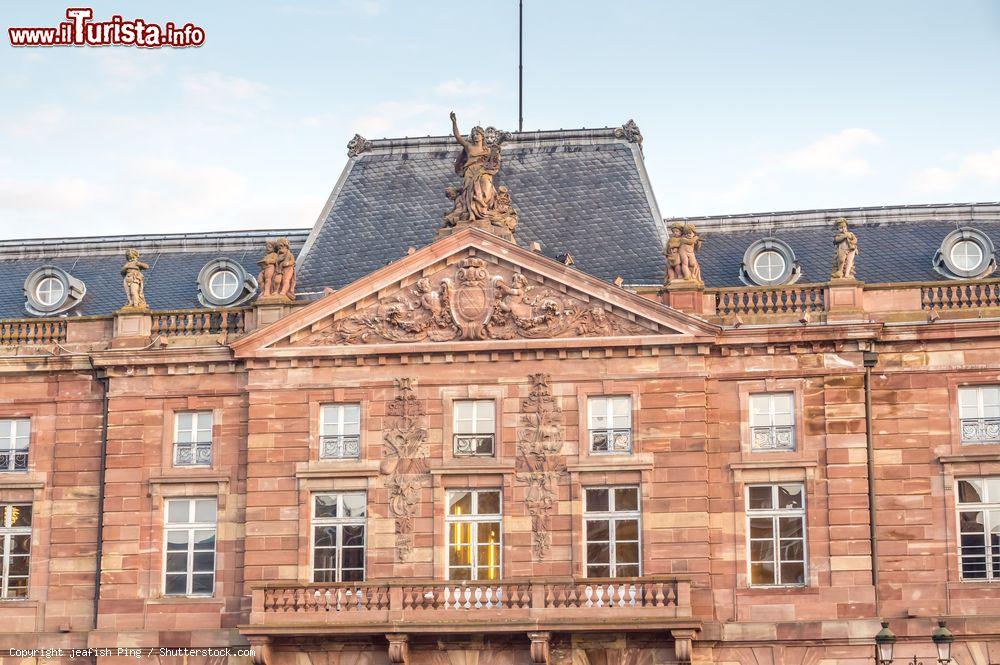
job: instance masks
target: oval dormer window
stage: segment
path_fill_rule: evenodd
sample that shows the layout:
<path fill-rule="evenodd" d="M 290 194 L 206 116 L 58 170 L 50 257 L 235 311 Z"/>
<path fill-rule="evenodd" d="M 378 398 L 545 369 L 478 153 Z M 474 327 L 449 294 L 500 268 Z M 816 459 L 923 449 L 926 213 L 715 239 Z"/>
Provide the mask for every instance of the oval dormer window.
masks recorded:
<path fill-rule="evenodd" d="M 258 286 L 255 278 L 251 275 L 236 261 L 226 258 L 219 258 L 211 261 L 202 268 L 198 277 L 198 298 L 202 305 L 209 307 L 223 307 L 237 305 L 247 300 L 255 294 Z"/>
<path fill-rule="evenodd" d="M 756 241 L 751 244 L 744 254 L 740 277 L 744 283 L 765 286 L 771 286 L 792 283 L 799 279 L 801 272 L 791 247 L 783 241 L 773 238 L 769 238 Z"/>
<path fill-rule="evenodd" d="M 996 262 L 992 240 L 986 233 L 974 228 L 960 228 L 948 234 L 943 240 L 934 257 L 934 270 L 951 279 L 973 279 L 986 277 L 996 270 Z"/>
<path fill-rule="evenodd" d="M 64 312 L 76 306 L 82 299 L 87 291 L 84 283 L 64 270 L 55 266 L 43 266 L 31 272 L 27 277 L 23 285 L 26 311 L 36 316 L 49 316 Z"/>

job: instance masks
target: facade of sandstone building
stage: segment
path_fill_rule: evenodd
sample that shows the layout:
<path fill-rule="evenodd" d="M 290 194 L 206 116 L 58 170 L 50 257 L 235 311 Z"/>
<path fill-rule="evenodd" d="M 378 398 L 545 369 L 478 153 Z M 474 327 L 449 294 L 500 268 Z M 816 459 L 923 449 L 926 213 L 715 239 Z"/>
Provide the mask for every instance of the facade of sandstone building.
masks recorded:
<path fill-rule="evenodd" d="M 881 617 L 899 637 L 896 656 L 934 662 L 930 633 L 943 618 L 955 635 L 954 663 L 1000 663 L 1000 280 L 993 279 L 1000 204 L 909 206 L 663 220 L 645 174 L 640 143 L 624 129 L 523 133 L 506 140 L 498 182 L 508 186 L 520 219 L 512 243 L 479 228 L 457 228 L 436 238 L 457 149 L 449 138 L 352 142 L 351 156 L 314 229 L 0 242 L 0 497 L 3 551 L 0 649 L 110 648 L 101 663 L 126 662 L 118 648 L 253 648 L 256 663 L 568 663 L 868 664 Z M 295 301 L 258 297 L 264 240 L 282 236 L 297 259 Z M 696 254 L 703 281 L 676 279 L 663 288 L 669 228 L 692 224 L 703 242 Z M 830 279 L 838 217 L 857 235 L 857 279 Z M 149 309 L 124 308 L 121 266 L 130 247 L 140 251 Z"/>

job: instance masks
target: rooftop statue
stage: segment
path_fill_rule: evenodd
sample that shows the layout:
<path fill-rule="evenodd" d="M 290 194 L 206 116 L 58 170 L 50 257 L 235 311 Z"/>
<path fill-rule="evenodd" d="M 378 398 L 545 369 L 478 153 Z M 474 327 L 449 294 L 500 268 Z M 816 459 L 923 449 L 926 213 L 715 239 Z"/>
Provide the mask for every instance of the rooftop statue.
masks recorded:
<path fill-rule="evenodd" d="M 834 237 L 835 254 L 833 270 L 831 274 L 831 279 L 855 279 L 855 261 L 858 254 L 858 243 L 856 235 L 848 229 L 848 224 L 846 219 L 842 217 L 836 221 L 836 233 Z"/>
<path fill-rule="evenodd" d="M 257 262 L 261 267 L 258 277 L 260 292 L 258 301 L 294 301 L 295 297 L 296 275 L 296 260 L 287 238 L 266 241 L 266 252 L 263 258 Z"/>
<path fill-rule="evenodd" d="M 452 210 L 443 216 L 444 222 L 437 236 L 446 235 L 455 229 L 470 226 L 483 229 L 508 240 L 513 240 L 513 233 L 517 223 L 517 213 L 513 206 L 509 190 L 504 186 L 495 187 L 493 179 L 501 167 L 501 145 L 507 134 L 491 128 L 474 127 L 467 138 L 463 137 L 458 127 L 456 115 L 453 111 L 450 115 L 455 140 L 464 148 L 455 161 L 455 172 L 464 179 L 460 188 L 450 187 L 445 190 L 446 196 L 454 202 Z"/>
<path fill-rule="evenodd" d="M 665 284 L 686 281 L 702 284 L 702 277 L 696 253 L 702 245 L 702 241 L 698 235 L 693 224 L 683 224 L 675 221 L 670 227 L 670 236 L 665 247 L 664 252 L 667 262 Z"/>
<path fill-rule="evenodd" d="M 149 308 L 144 293 L 144 276 L 141 271 L 149 269 L 149 265 L 139 260 L 139 252 L 133 248 L 126 251 L 126 262 L 120 270 L 123 277 L 123 285 L 127 301 L 124 309 L 144 310 Z"/>

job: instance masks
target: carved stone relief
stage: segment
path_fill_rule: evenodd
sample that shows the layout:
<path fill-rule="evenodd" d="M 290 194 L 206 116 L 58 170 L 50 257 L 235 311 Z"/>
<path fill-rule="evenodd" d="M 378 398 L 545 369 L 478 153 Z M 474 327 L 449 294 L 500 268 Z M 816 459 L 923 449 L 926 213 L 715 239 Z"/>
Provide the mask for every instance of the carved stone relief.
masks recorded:
<path fill-rule="evenodd" d="M 527 484 L 526 507 L 532 520 L 533 550 L 536 558 L 543 559 L 551 546 L 551 534 L 550 529 L 551 515 L 557 500 L 557 486 L 561 477 L 567 473 L 565 458 L 562 453 L 563 441 L 562 412 L 549 387 L 547 374 L 539 373 L 530 375 L 532 387 L 528 397 L 522 401 L 521 423 L 518 429 L 515 468 L 517 481 Z"/>
<path fill-rule="evenodd" d="M 371 149 L 372 145 L 372 142 L 366 139 L 359 134 L 356 133 L 352 139 L 347 144 L 349 158 L 356 157 Z"/>
<path fill-rule="evenodd" d="M 622 139 L 623 138 L 631 143 L 637 143 L 641 149 L 642 141 L 642 137 L 640 129 L 633 119 L 629 119 L 623 126 L 615 129 L 614 133 L 616 138 Z"/>
<path fill-rule="evenodd" d="M 435 342 L 494 339 L 615 336 L 649 334 L 657 331 L 610 314 L 601 306 L 577 301 L 540 285 L 532 285 L 522 273 L 502 270 L 477 257 L 465 258 L 442 277 L 419 279 L 413 288 L 380 299 L 377 303 L 338 320 L 329 328 L 306 338 L 300 344 L 311 345 Z"/>
<path fill-rule="evenodd" d="M 409 559 L 413 546 L 413 521 L 424 481 L 429 471 L 427 463 L 427 429 L 421 425 L 425 410 L 414 393 L 412 379 L 405 377 L 396 380 L 398 394 L 387 406 L 387 418 L 383 433 L 383 459 L 379 469 L 389 493 L 389 509 L 395 520 L 396 546 L 397 557 L 400 561 Z"/>

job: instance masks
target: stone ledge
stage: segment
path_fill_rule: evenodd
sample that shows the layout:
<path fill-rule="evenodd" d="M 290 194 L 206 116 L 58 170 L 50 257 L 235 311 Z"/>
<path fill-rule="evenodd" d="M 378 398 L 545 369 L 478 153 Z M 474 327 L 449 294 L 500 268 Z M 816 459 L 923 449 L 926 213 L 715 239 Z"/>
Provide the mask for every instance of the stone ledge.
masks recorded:
<path fill-rule="evenodd" d="M 205 485 L 210 484 L 216 485 L 216 489 L 219 494 L 226 494 L 230 481 L 230 477 L 224 474 L 216 473 L 209 474 L 203 473 L 196 474 L 192 473 L 183 475 L 165 474 L 150 477 L 148 481 L 149 485 L 149 496 L 162 495 L 161 486 L 169 487 L 178 485 L 199 484 Z"/>
<path fill-rule="evenodd" d="M 508 464 L 476 464 L 478 465 L 459 466 L 455 466 L 444 468 L 437 468 L 429 470 L 432 476 L 449 475 L 492 475 L 508 473 L 514 473 L 516 470 L 514 465 Z"/>
<path fill-rule="evenodd" d="M 294 473 L 295 477 L 299 479 L 314 479 L 356 477 L 372 477 L 380 475 L 379 464 L 378 460 L 345 460 L 343 461 L 311 461 L 305 464 L 299 464 Z"/>
<path fill-rule="evenodd" d="M 938 457 L 938 461 L 943 465 L 969 463 L 994 462 L 1000 462 L 1000 452 L 988 452 L 986 453 L 964 453 L 948 455 L 942 455 Z"/>

